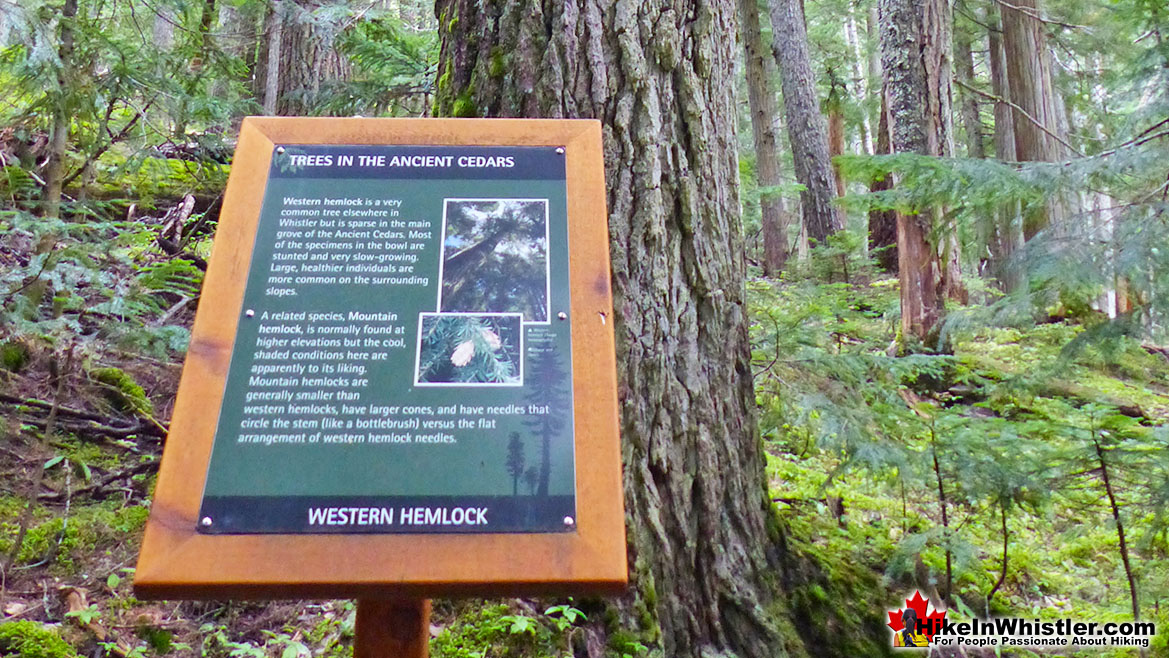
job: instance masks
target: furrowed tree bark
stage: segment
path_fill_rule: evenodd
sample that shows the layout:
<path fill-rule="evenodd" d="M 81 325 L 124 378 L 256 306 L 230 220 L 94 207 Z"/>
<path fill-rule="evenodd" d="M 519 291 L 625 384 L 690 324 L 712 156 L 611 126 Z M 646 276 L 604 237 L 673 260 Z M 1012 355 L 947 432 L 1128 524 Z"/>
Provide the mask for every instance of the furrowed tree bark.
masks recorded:
<path fill-rule="evenodd" d="M 1011 94 L 1010 99 L 1030 116 L 1017 111 L 1013 112 L 1013 119 L 1016 151 L 1015 158 L 1019 161 L 1038 161 L 1057 162 L 1066 158 L 1068 154 L 1065 147 L 1058 138 L 1066 138 L 1066 122 L 1060 118 L 1062 112 L 1052 78 L 1051 54 L 1047 45 L 1043 22 L 1038 18 L 1043 9 L 1040 0 L 1017 0 L 1011 3 L 1015 8 L 1004 5 L 1000 8 L 1006 69 Z M 1063 202 L 1056 198 L 1048 204 L 1046 212 L 1034 214 L 1024 218 L 1023 230 L 1024 238 L 1029 240 L 1046 227 L 1060 222 L 1066 213 Z"/>
<path fill-rule="evenodd" d="M 990 246 L 993 252 L 991 271 L 1004 291 L 1011 292 L 1019 289 L 1023 283 L 1019 268 L 1012 262 L 1015 253 L 1022 247 L 1024 240 L 1018 203 L 1013 203 L 996 213 L 996 235 Z M 993 95 L 1006 100 L 1012 97 L 1007 70 L 1006 55 L 1002 40 L 1001 23 L 998 11 L 992 7 L 992 12 L 989 17 L 991 27 L 988 31 L 989 59 Z M 994 109 L 994 139 L 995 157 L 1003 162 L 1015 161 L 1016 154 L 1013 109 L 1005 103 L 996 103 Z"/>
<path fill-rule="evenodd" d="M 263 60 L 256 69 L 265 73 L 262 83 L 266 113 L 284 116 L 313 114 L 317 112 L 323 89 L 331 82 L 349 79 L 351 68 L 347 58 L 336 50 L 335 41 L 342 27 L 340 22 L 333 24 L 315 18 L 312 13 L 323 6 L 322 0 L 279 0 L 274 3 L 267 33 L 268 47 L 261 50 Z"/>
<path fill-rule="evenodd" d="M 632 593 L 617 604 L 648 646 L 666 656 L 784 656 L 786 642 L 800 642 L 778 632 L 771 614 L 783 605 L 776 597 L 779 530 L 770 515 L 761 444 L 756 428 L 744 295 L 743 239 L 738 215 L 734 83 L 736 10 L 732 0 L 641 3 L 620 0 L 524 2 L 520 0 L 440 0 L 437 4 L 441 44 L 436 115 L 598 118 L 603 124 L 616 320 Z"/>
<path fill-rule="evenodd" d="M 266 18 L 264 55 L 257 64 L 257 87 L 263 89 L 262 100 L 264 115 L 275 115 L 277 111 L 280 73 L 280 55 L 282 48 L 284 18 L 283 14 L 285 10 L 283 0 L 274 0 Z"/>
<path fill-rule="evenodd" d="M 779 68 L 786 124 L 793 155 L 793 166 L 797 181 L 805 187 L 801 194 L 801 207 L 804 226 L 808 237 L 823 245 L 828 236 L 843 228 L 843 220 L 835 203 L 835 179 L 830 160 L 826 121 L 820 111 L 810 59 L 806 26 L 801 0 L 769 0 L 772 29 L 772 47 Z"/>
<path fill-rule="evenodd" d="M 781 176 L 776 125 L 778 117 L 778 106 L 771 82 L 776 76 L 776 68 L 772 53 L 764 45 L 760 23 L 758 0 L 737 0 L 742 40 L 744 48 L 749 107 L 756 158 L 757 180 L 759 187 L 766 190 L 760 194 L 761 221 L 764 246 L 763 268 L 765 276 L 776 276 L 783 268 L 789 255 L 788 234 L 789 220 L 783 197 L 776 189 L 781 183 Z"/>
<path fill-rule="evenodd" d="M 945 117 L 938 116 L 943 99 L 930 89 L 930 80 L 938 75 L 939 63 L 930 57 L 931 50 L 941 45 L 935 36 L 930 38 L 926 31 L 937 22 L 937 13 L 946 0 L 880 0 L 880 42 L 886 93 L 891 150 L 896 153 L 914 153 L 924 155 L 941 155 L 947 136 L 941 132 L 945 126 Z M 937 215 L 934 208 L 922 208 L 913 213 L 897 212 L 897 234 L 901 306 L 901 329 L 903 341 L 917 340 L 927 345 L 935 343 L 944 308 L 943 265 L 931 238 Z"/>

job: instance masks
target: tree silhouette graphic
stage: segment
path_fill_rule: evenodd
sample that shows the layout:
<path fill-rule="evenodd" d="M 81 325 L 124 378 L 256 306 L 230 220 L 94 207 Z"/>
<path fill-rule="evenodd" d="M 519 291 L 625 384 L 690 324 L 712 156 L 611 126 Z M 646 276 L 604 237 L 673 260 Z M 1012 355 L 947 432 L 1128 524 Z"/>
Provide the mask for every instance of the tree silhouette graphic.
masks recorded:
<path fill-rule="evenodd" d="M 564 429 L 566 413 L 570 413 L 567 374 L 561 364 L 560 356 L 551 341 L 541 346 L 534 346 L 537 351 L 530 358 L 528 367 L 530 371 L 525 383 L 529 391 L 525 399 L 530 404 L 541 408 L 545 413 L 529 415 L 524 423 L 541 442 L 539 475 L 536 494 L 547 497 L 551 472 L 551 445 L 553 440 Z"/>
<path fill-rule="evenodd" d="M 513 480 L 513 496 L 518 496 L 518 487 L 520 479 L 523 477 L 526 464 L 524 449 L 524 444 L 520 436 L 519 432 L 512 432 L 509 437 L 508 450 L 506 464 L 507 471 Z"/>

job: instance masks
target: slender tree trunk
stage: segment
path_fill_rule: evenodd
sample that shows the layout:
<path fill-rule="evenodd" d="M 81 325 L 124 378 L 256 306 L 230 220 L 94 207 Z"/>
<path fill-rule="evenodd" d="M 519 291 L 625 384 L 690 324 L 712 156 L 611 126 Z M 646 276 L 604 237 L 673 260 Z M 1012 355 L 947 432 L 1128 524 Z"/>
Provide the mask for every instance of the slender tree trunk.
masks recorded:
<path fill-rule="evenodd" d="M 927 29 L 936 28 L 939 5 L 945 5 L 945 0 L 880 0 L 881 52 L 888 106 L 887 117 L 892 151 L 896 153 L 915 153 L 923 155 L 942 155 L 942 149 L 947 140 L 944 133 L 945 117 L 936 116 L 943 104 L 943 95 L 929 89 L 930 80 L 940 75 L 941 65 L 930 55 L 941 45 L 937 35 L 927 36 Z M 936 209 L 924 208 L 915 214 L 897 213 L 898 256 L 901 302 L 901 327 L 903 340 L 917 339 L 927 344 L 933 343 L 944 309 L 943 269 L 935 246 L 930 240 L 937 214 Z"/>
<path fill-rule="evenodd" d="M 828 116 L 829 154 L 830 159 L 845 153 L 845 126 L 843 90 L 834 84 L 825 105 L 827 110 Z M 832 162 L 833 177 L 835 185 L 835 192 L 838 197 L 845 195 L 845 181 L 839 166 L 834 162 Z"/>
<path fill-rule="evenodd" d="M 882 89 L 883 83 L 883 74 L 881 66 L 881 52 L 879 46 L 870 50 L 867 63 L 868 75 L 870 82 L 870 88 Z M 866 35 L 869 43 L 879 43 L 879 9 L 877 3 L 872 3 L 866 15 Z"/>
<path fill-rule="evenodd" d="M 986 156 L 983 140 L 983 133 L 978 100 L 974 93 L 964 88 L 961 95 L 961 117 L 965 135 L 966 157 L 982 160 Z M 954 44 L 955 76 L 961 82 L 971 87 L 975 86 L 975 76 L 971 37 L 965 30 L 955 33 Z"/>
<path fill-rule="evenodd" d="M 519 0 L 440 0 L 436 8 L 442 42 L 436 112 L 448 116 L 457 108 L 484 117 L 577 117 L 601 119 L 605 140 L 614 296 L 617 331 L 632 591 L 619 605 L 649 631 L 643 641 L 660 655 L 683 658 L 703 656 L 773 657 L 786 655 L 783 637 L 770 616 L 784 601 L 776 597 L 779 530 L 771 526 L 761 441 L 756 429 L 744 293 L 743 239 L 738 214 L 734 81 L 736 20 L 733 2 L 677 0 L 649 3 L 602 0 L 581 5 L 563 0 L 530 3 Z"/>
<path fill-rule="evenodd" d="M 797 181 L 805 187 L 801 194 L 801 206 L 803 221 L 808 237 L 823 245 L 829 235 L 843 228 L 843 221 L 834 203 L 834 176 L 830 160 L 826 121 L 820 111 L 810 59 L 805 21 L 801 0 L 769 0 L 772 26 L 772 47 L 779 67 L 787 130 L 792 150 L 794 171 Z"/>
<path fill-rule="evenodd" d="M 53 114 L 52 130 L 45 170 L 45 186 L 43 196 L 43 216 L 54 218 L 58 217 L 63 193 L 64 169 L 64 160 L 67 152 L 68 136 L 71 122 L 69 112 L 65 102 L 71 82 L 69 78 L 74 48 L 74 38 L 73 19 L 77 16 L 78 0 L 65 0 L 59 20 L 59 43 L 58 54 L 60 65 L 57 82 L 58 92 Z"/>
<path fill-rule="evenodd" d="M 1066 130 L 1061 134 L 1060 109 L 1052 78 L 1051 56 L 1043 29 L 1043 24 L 1037 17 L 1042 11 L 1040 0 L 1014 0 L 1013 8 L 1003 5 L 1001 9 L 1005 62 L 1011 95 L 1009 99 L 1027 114 L 1014 110 L 1013 119 L 1016 151 L 1015 160 L 1059 162 L 1067 156 L 1066 150 L 1057 137 L 1066 139 Z M 1041 230 L 1062 220 L 1065 212 L 1061 201 L 1055 200 L 1048 204 L 1047 211 L 1026 217 L 1023 228 L 1024 237 L 1028 240 Z"/>
<path fill-rule="evenodd" d="M 995 594 L 1005 582 L 1008 573 L 1009 541 L 1009 533 L 1007 523 L 1007 502 L 1003 501 L 1000 506 L 1001 518 L 1002 553 L 1000 574 L 992 588 L 986 596 L 988 610 L 985 612 L 989 618 L 990 613 L 989 608 L 990 602 Z"/>
<path fill-rule="evenodd" d="M 870 210 L 869 215 L 869 248 L 882 268 L 891 273 L 899 272 L 898 250 L 897 213 L 891 210 Z M 888 108 L 886 95 L 882 93 L 875 154 L 887 155 L 892 153 L 889 131 Z M 892 189 L 892 179 L 886 178 L 870 182 L 870 192 L 878 192 Z"/>
<path fill-rule="evenodd" d="M 759 187 L 764 189 L 760 196 L 761 220 L 764 245 L 763 269 L 766 276 L 775 276 L 783 269 L 789 253 L 788 238 L 788 216 L 782 195 L 775 190 L 781 183 L 781 177 L 776 123 L 778 118 L 778 106 L 771 82 L 776 77 L 775 64 L 772 53 L 764 46 L 760 24 L 758 0 L 737 0 L 745 57 L 748 98 L 756 157 L 757 179 Z"/>
<path fill-rule="evenodd" d="M 212 40 L 215 46 L 225 54 L 242 60 L 248 71 L 254 71 L 256 41 L 256 23 L 253 15 L 227 2 L 222 2 L 219 7 L 217 20 L 219 26 Z M 211 81 L 210 94 L 214 97 L 223 97 L 228 93 L 230 81 L 217 76 Z"/>
<path fill-rule="evenodd" d="M 869 214 L 868 221 L 869 251 L 876 254 L 876 260 L 885 271 L 892 273 L 898 273 L 897 228 L 897 214 L 889 210 L 871 210 Z M 889 130 L 887 94 L 883 82 L 880 57 L 880 48 L 875 48 L 867 60 L 867 70 L 871 88 L 875 87 L 879 94 L 879 110 L 876 136 L 873 154 L 887 155 L 892 153 Z M 866 14 L 866 33 L 870 41 L 877 41 L 879 20 L 878 8 L 875 3 Z M 893 180 L 887 179 L 871 182 L 869 188 L 871 193 L 891 189 Z"/>
<path fill-rule="evenodd" d="M 845 38 L 852 56 L 851 71 L 854 82 L 854 91 L 855 101 L 861 110 L 861 142 L 864 153 L 870 155 L 874 154 L 874 143 L 869 108 L 869 95 L 873 80 L 879 80 L 879 77 L 873 78 L 867 77 L 863 67 L 867 59 L 864 55 L 860 41 L 859 32 L 857 22 L 850 5 L 849 15 L 845 27 Z"/>
<path fill-rule="evenodd" d="M 1093 428 L 1093 441 L 1103 481 L 1117 533 L 1120 552 L 1130 593 L 1130 598 L 1134 621 L 1140 619 L 1140 609 L 1136 581 L 1131 565 L 1124 527 L 1114 490 L 1112 485 L 1108 463 L 1105 457 L 1105 452 L 1095 431 Z"/>
<path fill-rule="evenodd" d="M 944 484 L 944 479 L 940 467 L 936 443 L 936 437 L 933 437 L 932 458 L 937 487 L 945 548 L 945 564 L 946 574 L 945 586 L 940 598 L 949 605 L 951 600 L 953 581 L 952 551 L 950 545 L 951 534 L 949 525 L 948 508 L 948 500 Z"/>
<path fill-rule="evenodd" d="M 284 23 L 285 19 L 283 14 L 285 9 L 283 0 L 273 0 L 266 21 L 265 37 L 267 48 L 262 52 L 265 56 L 257 69 L 264 71 L 264 76 L 257 78 L 263 91 L 263 110 L 265 115 L 275 115 L 277 111 L 278 97 L 280 89 L 279 83 Z"/>
<path fill-rule="evenodd" d="M 152 30 L 153 47 L 165 52 L 172 50 L 175 44 L 174 32 L 178 14 L 173 7 L 165 5 L 156 7 Z"/>
<path fill-rule="evenodd" d="M 1022 246 L 1024 241 L 1019 203 L 1011 203 L 996 213 L 995 238 L 991 243 L 992 257 L 991 273 L 996 277 L 1004 291 L 1011 292 L 1020 289 L 1023 284 L 1021 269 L 1013 260 L 1014 256 Z M 1006 56 L 1002 41 L 1000 20 L 998 10 L 993 10 L 988 17 L 991 27 L 988 31 L 989 51 L 988 58 L 991 72 L 992 92 L 998 98 L 1009 100 L 1012 96 L 1007 69 Z M 997 102 L 994 108 L 994 136 L 995 158 L 1005 162 L 1015 161 L 1017 155 L 1015 140 L 1013 111 L 1007 103 Z"/>
<path fill-rule="evenodd" d="M 189 119 L 189 100 L 200 92 L 206 69 L 212 56 L 213 40 L 211 32 L 217 15 L 216 0 L 204 0 L 198 29 L 194 34 L 198 55 L 191 60 L 191 65 L 194 70 L 185 87 L 185 94 L 179 99 L 179 103 L 175 113 L 176 117 L 174 132 L 177 139 L 186 141 L 186 132 Z"/>

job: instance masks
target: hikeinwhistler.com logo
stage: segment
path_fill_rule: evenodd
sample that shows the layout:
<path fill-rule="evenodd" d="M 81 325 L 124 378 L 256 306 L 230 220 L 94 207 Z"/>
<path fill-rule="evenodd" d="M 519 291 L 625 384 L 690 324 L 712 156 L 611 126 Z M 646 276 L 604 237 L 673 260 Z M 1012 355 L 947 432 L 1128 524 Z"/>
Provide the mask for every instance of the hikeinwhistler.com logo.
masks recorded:
<path fill-rule="evenodd" d="M 1102 622 L 1063 618 L 1045 619 L 1014 617 L 975 618 L 959 621 L 948 616 L 948 610 L 938 608 L 917 590 L 912 597 L 906 598 L 904 607 L 888 611 L 888 626 L 892 632 L 892 645 L 899 648 L 958 647 L 1127 647 L 1149 648 L 1157 626 L 1152 622 L 1122 620 Z"/>

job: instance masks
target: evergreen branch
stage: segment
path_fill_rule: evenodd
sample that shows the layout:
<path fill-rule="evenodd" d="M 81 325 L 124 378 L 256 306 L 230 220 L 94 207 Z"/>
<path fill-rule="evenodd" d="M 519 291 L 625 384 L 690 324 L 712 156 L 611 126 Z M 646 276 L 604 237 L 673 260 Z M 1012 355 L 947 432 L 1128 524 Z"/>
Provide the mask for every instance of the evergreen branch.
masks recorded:
<path fill-rule="evenodd" d="M 1160 128 L 1169 124 L 1169 117 L 1150 126 L 1128 141 L 1123 143 L 1112 149 L 1101 153 L 1096 157 L 1106 157 L 1126 148 L 1133 146 L 1139 146 L 1164 136 L 1169 135 L 1169 132 L 1163 132 L 1151 135 L 1152 132 Z"/>
<path fill-rule="evenodd" d="M 73 172 L 64 178 L 62 182 L 62 188 L 66 187 L 84 172 L 88 166 L 94 162 L 107 152 L 112 146 L 122 141 L 126 137 L 146 111 L 154 104 L 154 98 L 140 110 L 138 110 L 134 117 L 129 121 L 117 135 L 111 135 L 109 140 L 86 158 L 84 162 Z M 112 112 L 113 103 L 109 106 Z"/>
<path fill-rule="evenodd" d="M 40 280 L 44 273 L 48 267 L 49 263 L 53 261 L 53 254 L 51 251 L 45 258 L 37 274 L 30 280 L 8 294 L 0 304 L 0 308 L 5 307 L 16 296 Z M 56 243 L 50 248 L 51 249 L 56 246 Z"/>
<path fill-rule="evenodd" d="M 981 96 L 997 103 L 1005 104 L 1026 118 L 1037 127 L 1080 157 L 1087 157 L 1086 155 L 1074 147 L 1067 141 L 1045 126 L 1032 115 L 1019 105 L 1009 100 L 997 95 L 980 90 L 957 79 L 953 80 L 960 86 Z"/>

